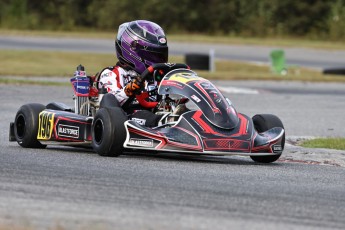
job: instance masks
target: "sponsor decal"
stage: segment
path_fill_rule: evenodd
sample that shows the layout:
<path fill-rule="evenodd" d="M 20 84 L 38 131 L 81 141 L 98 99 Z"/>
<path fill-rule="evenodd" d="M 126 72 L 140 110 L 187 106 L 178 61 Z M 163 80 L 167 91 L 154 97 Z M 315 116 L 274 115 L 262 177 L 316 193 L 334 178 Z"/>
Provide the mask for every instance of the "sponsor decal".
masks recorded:
<path fill-rule="evenodd" d="M 153 140 L 142 139 L 130 138 L 129 143 L 131 145 L 145 147 L 153 147 Z"/>
<path fill-rule="evenodd" d="M 157 86 L 153 85 L 148 85 L 147 88 L 147 93 L 148 91 L 150 101 L 157 101 L 157 98 L 158 90 Z"/>
<path fill-rule="evenodd" d="M 282 150 L 283 150 L 281 145 L 274 145 L 273 144 L 272 149 L 274 153 L 279 152 L 277 153 L 282 152 Z"/>
<path fill-rule="evenodd" d="M 90 88 L 88 86 L 78 85 L 77 84 L 77 89 L 82 89 L 87 90 Z"/>
<path fill-rule="evenodd" d="M 49 140 L 51 137 L 52 132 L 53 128 L 54 116 L 55 114 L 52 112 L 42 111 L 39 115 L 39 123 L 38 130 L 37 139 L 42 140 Z"/>
<path fill-rule="evenodd" d="M 180 89 L 184 88 L 184 85 L 179 82 L 172 81 L 168 81 L 167 80 L 166 85 L 168 85 L 180 88 Z M 167 91 L 170 89 L 168 88 L 166 89 L 169 89 L 165 91 Z"/>
<path fill-rule="evenodd" d="M 112 76 L 112 73 L 114 72 L 110 71 L 102 74 L 102 79 L 104 77 L 108 77 Z"/>
<path fill-rule="evenodd" d="M 86 77 L 84 76 L 86 76 L 86 72 L 85 71 L 77 70 L 76 72 L 75 70 L 74 76 Z"/>
<path fill-rule="evenodd" d="M 212 85 L 212 84 L 207 82 L 203 82 L 202 84 L 201 82 L 201 86 L 206 90 L 211 90 L 216 88 Z"/>
<path fill-rule="evenodd" d="M 167 38 L 162 37 L 159 39 L 159 43 L 164 44 L 167 42 L 166 39 Z"/>
<path fill-rule="evenodd" d="M 139 124 L 140 125 L 145 125 L 146 121 L 146 119 L 133 118 L 130 120 L 132 120 Z"/>
<path fill-rule="evenodd" d="M 192 95 L 191 98 L 198 103 L 201 101 L 196 95 Z"/>
<path fill-rule="evenodd" d="M 58 131 L 57 131 L 59 138 L 61 135 L 61 137 L 78 138 L 79 138 L 79 127 L 75 126 L 74 126 L 59 124 L 58 127 Z"/>

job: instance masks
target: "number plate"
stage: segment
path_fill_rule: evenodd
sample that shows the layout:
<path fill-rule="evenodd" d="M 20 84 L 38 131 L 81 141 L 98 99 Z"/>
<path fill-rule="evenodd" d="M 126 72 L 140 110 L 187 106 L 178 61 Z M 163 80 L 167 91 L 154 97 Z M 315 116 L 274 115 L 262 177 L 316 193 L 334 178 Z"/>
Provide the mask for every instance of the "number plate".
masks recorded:
<path fill-rule="evenodd" d="M 54 113 L 52 112 L 42 111 L 39 115 L 39 125 L 38 130 L 37 139 L 42 140 L 49 140 L 51 137 L 52 132 L 54 123 Z"/>

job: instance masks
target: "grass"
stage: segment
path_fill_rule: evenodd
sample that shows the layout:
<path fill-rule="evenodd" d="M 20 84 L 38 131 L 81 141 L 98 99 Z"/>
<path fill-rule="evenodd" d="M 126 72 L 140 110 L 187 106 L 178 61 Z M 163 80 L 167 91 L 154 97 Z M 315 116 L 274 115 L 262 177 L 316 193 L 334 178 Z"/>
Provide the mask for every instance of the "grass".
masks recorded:
<path fill-rule="evenodd" d="M 67 76 L 72 75 L 77 65 L 81 63 L 88 69 L 85 69 L 91 73 L 98 71 L 102 68 L 111 65 L 115 63 L 115 56 L 108 54 L 79 53 L 40 51 L 12 50 L 0 50 L 0 56 L 1 64 L 0 75 L 25 76 Z"/>
<path fill-rule="evenodd" d="M 244 37 L 240 37 L 221 35 L 213 35 L 215 36 L 196 34 L 168 34 L 167 36 L 169 41 L 190 42 L 218 43 L 227 44 L 255 45 L 281 47 L 296 47 L 311 48 L 322 49 L 341 50 L 345 50 L 345 41 L 331 41 L 313 40 L 298 38 L 284 38 L 280 37 L 262 38 Z M 59 37 L 74 37 L 93 38 L 97 38 L 114 39 L 116 31 L 47 31 L 34 31 L 16 30 L 12 30 L 0 29 L 0 35 L 29 36 L 36 36 Z"/>
<path fill-rule="evenodd" d="M 206 72 L 200 72 L 199 76 L 205 76 L 210 79 L 235 80 L 263 80 L 286 81 L 299 81 L 322 82 L 329 82 L 327 81 L 336 82 L 345 82 L 344 77 L 331 75 L 324 75 L 319 71 L 311 70 L 306 68 L 294 67 L 289 68 L 289 73 L 285 76 L 279 75 L 271 72 L 269 65 L 258 65 L 238 62 L 230 61 L 216 61 L 216 70 L 214 73 Z"/>
<path fill-rule="evenodd" d="M 245 45 L 254 45 L 280 47 L 298 47 L 319 49 L 344 50 L 345 48 L 345 43 L 338 41 L 328 41 L 312 40 L 297 38 L 282 38 L 278 37 L 274 38 L 259 38 L 245 37 L 223 36 L 216 36 L 198 35 L 175 34 L 168 36 L 169 41 L 192 42 L 199 42 L 228 44 Z"/>
<path fill-rule="evenodd" d="M 345 138 L 315 138 L 317 139 L 313 139 L 305 141 L 300 144 L 302 147 L 311 148 L 325 148 L 330 149 L 345 150 Z"/>
<path fill-rule="evenodd" d="M 11 78 L 13 76 L 31 76 L 48 77 L 70 77 L 74 72 L 77 65 L 81 64 L 85 66 L 87 74 L 92 75 L 99 71 L 106 66 L 114 65 L 116 61 L 115 55 L 109 54 L 79 53 L 67 52 L 63 52 L 16 50 L 0 50 L 0 59 L 1 65 L 0 72 L 0 76 L 10 76 L 5 78 L 0 78 L 0 83 L 23 83 L 34 84 L 35 80 L 27 80 Z M 216 60 L 216 72 L 200 71 L 196 70 L 200 76 L 210 79 L 233 80 L 281 80 L 310 81 L 321 81 L 326 82 L 328 81 L 345 82 L 345 78 L 340 76 L 330 75 L 324 75 L 320 72 L 297 67 L 291 68 L 289 74 L 285 76 L 276 75 L 270 71 L 269 66 L 261 65 L 257 65 L 230 61 Z M 177 63 L 185 62 L 183 56 L 172 56 L 169 61 Z M 53 84 L 48 81 L 39 84 Z"/>

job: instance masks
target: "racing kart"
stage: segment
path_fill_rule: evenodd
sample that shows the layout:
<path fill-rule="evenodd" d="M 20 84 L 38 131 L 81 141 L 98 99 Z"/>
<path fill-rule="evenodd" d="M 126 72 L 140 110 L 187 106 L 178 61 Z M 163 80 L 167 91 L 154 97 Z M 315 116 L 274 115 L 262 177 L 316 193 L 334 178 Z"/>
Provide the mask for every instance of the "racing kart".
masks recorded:
<path fill-rule="evenodd" d="M 27 148 L 44 148 L 48 145 L 92 146 L 93 150 L 102 156 L 118 156 L 127 151 L 139 150 L 159 153 L 170 152 L 185 154 L 210 155 L 224 156 L 229 155 L 239 155 L 248 156 L 256 162 L 269 163 L 276 161 L 281 155 L 284 149 L 285 139 L 285 132 L 283 124 L 277 116 L 270 114 L 258 114 L 251 118 L 236 111 L 230 100 L 223 95 L 210 81 L 199 76 L 186 65 L 182 64 L 161 63 L 151 66 L 142 73 L 141 77 L 142 81 L 154 78 L 160 82 L 158 89 L 159 102 L 148 102 L 145 98 L 145 92 L 132 98 L 144 107 L 161 115 L 166 120 L 155 127 L 148 127 L 129 119 L 123 109 L 114 103 L 102 103 L 103 93 L 102 89 L 93 90 L 97 87 L 97 79 L 79 74 L 70 79 L 74 90 L 74 109 L 62 103 L 54 102 L 45 105 L 34 103 L 22 105 L 16 115 L 14 121 L 10 123 L 9 137 L 10 141 L 17 141 L 20 146 Z M 184 113 L 175 115 L 176 106 L 188 104 L 188 108 Z"/>

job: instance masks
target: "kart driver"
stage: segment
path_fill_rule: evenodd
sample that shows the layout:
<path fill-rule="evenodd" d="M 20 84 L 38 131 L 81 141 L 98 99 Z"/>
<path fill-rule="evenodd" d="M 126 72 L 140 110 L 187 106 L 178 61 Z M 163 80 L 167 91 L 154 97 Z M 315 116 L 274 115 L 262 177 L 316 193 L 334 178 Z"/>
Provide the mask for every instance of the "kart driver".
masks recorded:
<path fill-rule="evenodd" d="M 159 83 L 154 79 L 149 79 L 142 83 L 138 77 L 150 66 L 156 63 L 164 63 L 168 62 L 168 47 L 166 37 L 162 28 L 155 23 L 143 19 L 124 23 L 119 26 L 118 32 L 115 43 L 116 54 L 119 62 L 114 66 L 105 68 L 99 73 L 98 88 L 100 89 L 105 88 L 107 92 L 101 102 L 101 106 L 121 106 L 126 113 L 130 115 L 130 119 L 134 120 L 140 124 L 150 127 L 156 126 L 163 115 L 157 115 L 151 112 L 152 109 L 144 108 L 139 104 L 135 96 L 141 94 L 144 89 L 146 94 L 145 101 L 154 102 L 158 101 L 157 91 Z"/>

